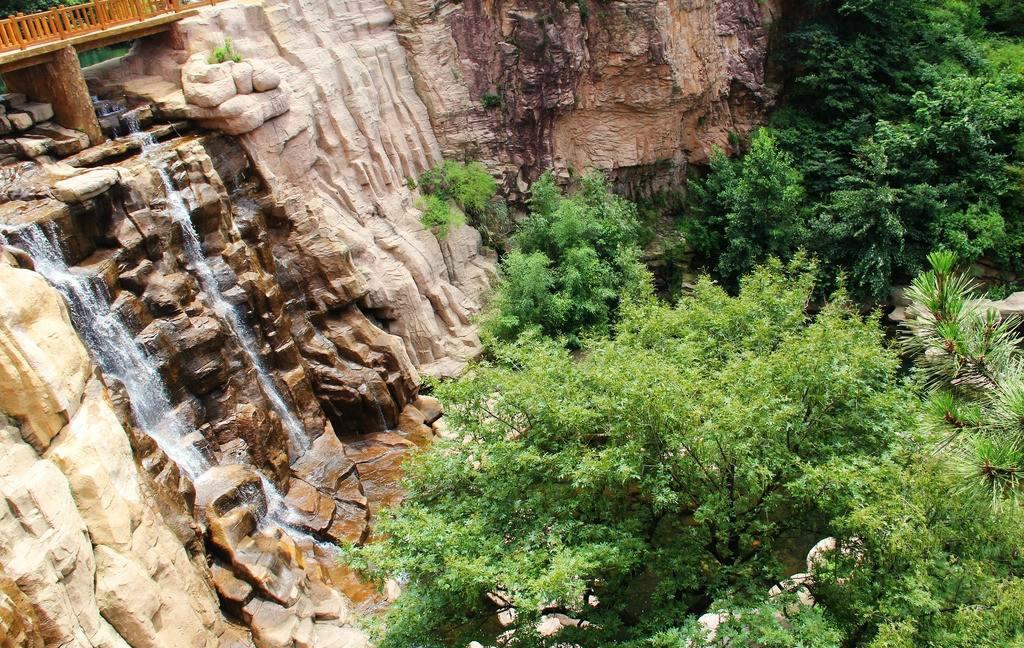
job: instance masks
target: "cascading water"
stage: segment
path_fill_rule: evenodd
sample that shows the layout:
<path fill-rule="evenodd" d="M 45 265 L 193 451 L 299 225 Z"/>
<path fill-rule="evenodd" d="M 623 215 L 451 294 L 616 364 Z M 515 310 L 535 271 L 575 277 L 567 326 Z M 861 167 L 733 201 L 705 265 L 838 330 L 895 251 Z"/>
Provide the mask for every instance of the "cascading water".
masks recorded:
<path fill-rule="evenodd" d="M 158 370 L 135 339 L 126 325 L 111 308 L 109 294 L 101 279 L 82 273 L 73 272 L 68 266 L 59 242 L 59 233 L 54 222 L 49 221 L 42 225 L 34 224 L 18 229 L 7 243 L 21 247 L 32 257 L 36 271 L 58 289 L 64 297 L 76 328 L 86 344 L 93 352 L 105 376 L 116 379 L 124 385 L 138 425 L 182 471 L 194 483 L 212 464 L 187 440 L 191 428 L 180 416 L 172 403 Z M 267 513 L 259 522 L 260 529 L 275 525 L 282 527 L 291 535 L 305 538 L 321 547 L 323 543 L 293 526 L 295 516 L 288 508 L 282 495 L 266 477 L 260 475 L 267 504 Z M 0 242 L 7 238 L 0 234 Z"/>
<path fill-rule="evenodd" d="M 165 165 L 154 157 L 160 147 L 149 134 L 141 130 L 137 121 L 133 119 L 126 119 L 131 135 L 142 141 L 142 157 L 151 161 L 160 177 L 167 197 L 170 216 L 181 228 L 185 253 L 196 274 L 201 285 L 218 317 L 225 322 L 239 343 L 255 370 L 258 384 L 286 428 L 291 445 L 301 453 L 309 449 L 309 441 L 305 428 L 292 411 L 277 388 L 257 348 L 257 343 L 251 330 L 244 323 L 237 309 L 225 299 L 212 269 L 206 259 L 199 236 L 191 220 L 189 211 L 182 195 L 176 188 Z"/>
<path fill-rule="evenodd" d="M 98 277 L 72 271 L 66 262 L 57 225 L 49 221 L 43 224 L 31 224 L 15 230 L 8 236 L 0 235 L 0 241 L 23 248 L 31 257 L 36 271 L 47 279 L 64 297 L 77 330 L 93 353 L 105 376 L 118 380 L 124 385 L 137 424 L 183 472 L 193 483 L 213 465 L 189 440 L 192 429 L 174 407 L 158 369 L 138 343 L 125 323 L 111 307 L 111 299 L 105 283 Z M 305 431 L 276 388 L 256 350 L 256 343 L 235 309 L 224 300 L 211 268 L 205 261 L 196 231 L 191 224 L 183 198 L 175 189 L 165 168 L 155 164 L 166 189 L 172 217 L 183 229 L 186 252 L 218 314 L 226 321 L 255 367 L 260 385 L 287 428 L 295 444 L 306 448 Z M 325 551 L 337 549 L 324 543 L 296 526 L 299 522 L 274 484 L 260 474 L 268 512 L 257 522 L 262 530 L 276 525 L 295 538 L 301 538 Z M 155 145 L 152 138 L 138 133 L 137 123 L 133 129 L 150 153 Z"/>
<path fill-rule="evenodd" d="M 196 448 L 187 442 L 189 427 L 171 403 L 160 374 L 119 316 L 111 310 L 109 294 L 105 284 L 97 277 L 72 272 L 67 265 L 59 241 L 59 234 L 53 221 L 41 225 L 32 224 L 17 231 L 18 242 L 33 259 L 36 270 L 62 293 L 81 336 L 95 355 L 105 375 L 122 382 L 128 394 L 132 410 L 139 425 L 178 466 L 193 481 L 211 466 Z"/>

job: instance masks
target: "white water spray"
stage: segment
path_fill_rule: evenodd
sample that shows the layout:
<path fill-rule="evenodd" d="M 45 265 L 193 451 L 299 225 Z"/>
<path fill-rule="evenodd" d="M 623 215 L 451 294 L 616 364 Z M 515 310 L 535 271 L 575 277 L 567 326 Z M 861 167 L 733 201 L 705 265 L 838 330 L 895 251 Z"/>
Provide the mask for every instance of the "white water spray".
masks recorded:
<path fill-rule="evenodd" d="M 250 328 L 245 325 L 236 307 L 225 300 L 216 277 L 203 252 L 199 236 L 191 220 L 190 213 L 182 195 L 176 188 L 165 165 L 154 157 L 159 146 L 150 134 L 140 130 L 138 122 L 131 118 L 128 122 L 131 135 L 142 141 L 142 157 L 152 162 L 162 182 L 168 201 L 168 210 L 172 219 L 182 229 L 184 250 L 213 309 L 220 319 L 227 324 L 254 368 L 259 385 L 286 429 L 291 445 L 301 453 L 309 449 L 309 439 L 305 428 L 292 411 L 277 388 L 271 375 L 258 351 L 257 342 Z"/>
<path fill-rule="evenodd" d="M 193 481 L 211 466 L 197 449 L 186 440 L 190 430 L 171 402 L 159 372 L 118 315 L 111 310 L 109 295 L 106 286 L 100 278 L 70 271 L 63 255 L 56 226 L 51 220 L 42 225 L 33 224 L 17 230 L 19 243 L 32 258 L 37 271 L 62 293 L 80 333 L 88 347 L 92 349 L 104 374 L 121 382 L 128 394 L 132 410 L 139 426 L 182 471 Z"/>

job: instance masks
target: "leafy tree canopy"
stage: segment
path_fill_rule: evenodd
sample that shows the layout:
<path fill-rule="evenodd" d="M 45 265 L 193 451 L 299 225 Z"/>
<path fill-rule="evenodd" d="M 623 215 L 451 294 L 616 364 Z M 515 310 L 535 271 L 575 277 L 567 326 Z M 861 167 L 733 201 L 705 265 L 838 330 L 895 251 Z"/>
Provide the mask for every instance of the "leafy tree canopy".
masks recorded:
<path fill-rule="evenodd" d="M 381 646 L 463 646 L 471 640 L 490 641 L 503 630 L 495 622 L 497 611 L 514 609 L 518 646 L 685 646 L 698 616 L 712 607 L 746 611 L 743 624 L 726 624 L 723 636 L 776 638 L 766 645 L 834 646 L 839 630 L 818 610 L 803 610 L 782 628 L 765 599 L 768 588 L 786 574 L 778 559 L 790 540 L 823 522 L 821 509 L 807 493 L 814 466 L 869 465 L 911 426 L 913 404 L 896 380 L 897 357 L 882 346 L 880 330 L 849 307 L 841 295 L 810 321 L 804 311 L 813 286 L 811 270 L 799 260 L 786 268 L 775 262 L 743 280 L 736 298 L 704 278 L 675 308 L 645 299 L 625 303 L 615 337 L 589 341 L 577 358 L 556 342 L 529 336 L 494 351 L 494 360 L 477 366 L 464 379 L 439 386 L 455 441 L 439 443 L 410 462 L 405 504 L 381 516 L 376 530 L 382 541 L 356 551 L 356 559 L 381 575 L 404 576 L 409 587 L 388 613 Z M 542 614 L 555 611 L 583 623 L 545 639 L 534 627 Z M 568 200 L 555 198 L 540 214 L 555 214 Z"/>
<path fill-rule="evenodd" d="M 1013 270 L 1024 269 L 1024 74 L 1018 43 L 990 31 L 999 20 L 1019 27 L 1019 2 L 972 0 L 809 0 L 808 19 L 788 36 L 781 66 L 798 71 L 788 83 L 782 109 L 772 116 L 770 133 L 757 132 L 746 155 L 730 164 L 714 157 L 707 178 L 695 184 L 694 204 L 684 226 L 691 241 L 721 278 L 731 280 L 770 253 L 786 255 L 801 247 L 818 255 L 828 278 L 844 274 L 853 296 L 863 299 L 882 299 L 893 282 L 906 281 L 924 268 L 926 253 L 940 246 L 955 251 L 967 262 L 986 256 Z M 743 188 L 759 178 L 755 192 Z"/>
<path fill-rule="evenodd" d="M 777 147 L 773 134 L 767 129 L 759 129 L 754 135 L 750 150 L 744 157 L 734 160 L 728 158 L 721 149 L 715 149 L 710 162 L 710 172 L 704 180 L 689 183 L 694 209 L 685 223 L 688 238 L 707 259 L 717 259 L 716 270 L 718 276 L 733 282 L 771 256 L 788 257 L 805 241 L 804 192 L 802 175 L 795 168 L 790 155 Z"/>
<path fill-rule="evenodd" d="M 639 261 L 636 246 L 638 231 L 636 208 L 632 203 L 611 193 L 603 177 L 596 173 L 585 175 L 573 196 L 562 196 L 549 172 L 531 187 L 530 215 L 514 238 L 515 249 L 503 259 L 499 289 L 493 301 L 491 315 L 485 323 L 485 335 L 500 340 L 510 341 L 532 328 L 551 336 L 565 336 L 572 345 L 578 345 L 582 335 L 606 333 L 613 320 L 622 293 L 639 294 L 649 290 L 648 275 Z"/>

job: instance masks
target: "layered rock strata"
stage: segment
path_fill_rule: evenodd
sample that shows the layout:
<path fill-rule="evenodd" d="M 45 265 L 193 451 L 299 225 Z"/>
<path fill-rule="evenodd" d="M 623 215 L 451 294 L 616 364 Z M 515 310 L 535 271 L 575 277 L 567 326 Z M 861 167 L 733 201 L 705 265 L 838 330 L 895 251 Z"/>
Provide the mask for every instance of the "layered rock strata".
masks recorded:
<path fill-rule="evenodd" d="M 354 305 L 380 329 L 396 337 L 415 371 L 438 376 L 454 375 L 480 348 L 471 320 L 494 276 L 494 256 L 481 248 L 479 235 L 468 226 L 457 229 L 443 248 L 423 225 L 409 181 L 440 160 L 440 149 L 406 66 L 405 53 L 391 28 L 392 18 L 383 0 L 299 4 L 272 0 L 262 3 L 217 6 L 183 22 L 169 39 L 139 43 L 125 59 L 89 71 L 90 85 L 100 95 L 122 94 L 151 101 L 165 118 L 192 118 L 209 127 L 237 134 L 289 229 L 274 245 L 274 256 L 302 258 L 291 270 L 295 290 L 303 292 L 313 319 L 323 319 L 320 332 L 346 336 L 345 314 Z M 210 66 L 206 57 L 229 38 L 241 61 Z M 358 334 L 345 343 L 374 344 Z"/>
<path fill-rule="evenodd" d="M 569 171 L 596 168 L 610 172 L 628 188 L 638 190 L 678 182 L 688 162 L 703 162 L 714 144 L 730 149 L 730 133 L 742 135 L 761 122 L 773 96 L 765 81 L 769 26 L 778 15 L 778 2 L 757 0 L 637 0 L 608 2 L 593 0 L 466 0 L 462 2 L 435 2 L 431 0 L 388 0 L 398 20 L 401 42 L 408 48 L 415 84 L 425 103 L 446 157 L 488 160 L 505 175 L 509 190 L 520 191 L 543 170 L 553 168 L 566 178 Z"/>

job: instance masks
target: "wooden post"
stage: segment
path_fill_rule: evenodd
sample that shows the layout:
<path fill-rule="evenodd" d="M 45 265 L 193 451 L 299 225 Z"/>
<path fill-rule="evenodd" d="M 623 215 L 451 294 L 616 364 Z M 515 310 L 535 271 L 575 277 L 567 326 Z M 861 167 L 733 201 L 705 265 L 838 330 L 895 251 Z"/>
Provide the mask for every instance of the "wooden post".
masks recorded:
<path fill-rule="evenodd" d="M 23 68 L 3 74 L 10 92 L 20 92 L 36 101 L 42 101 L 53 105 L 54 121 L 65 127 L 80 130 L 88 135 L 91 143 L 95 145 L 105 141 L 97 118 L 75 49 L 67 44 L 53 53 L 53 58 L 46 63 Z"/>
<path fill-rule="evenodd" d="M 13 24 L 15 35 L 20 45 L 20 49 L 26 49 L 27 41 L 22 34 L 21 29 L 21 20 L 25 15 L 20 12 L 16 14 Z"/>
<path fill-rule="evenodd" d="M 68 28 L 66 21 L 66 8 L 62 6 L 57 9 L 57 22 L 61 40 L 66 39 Z"/>

